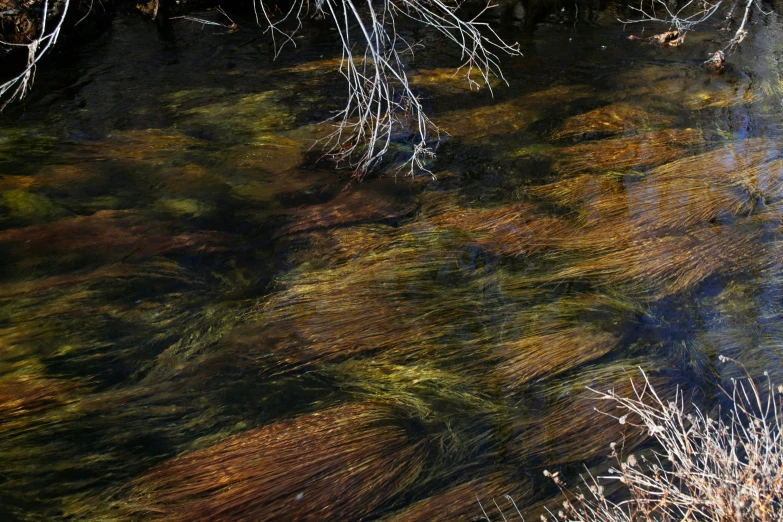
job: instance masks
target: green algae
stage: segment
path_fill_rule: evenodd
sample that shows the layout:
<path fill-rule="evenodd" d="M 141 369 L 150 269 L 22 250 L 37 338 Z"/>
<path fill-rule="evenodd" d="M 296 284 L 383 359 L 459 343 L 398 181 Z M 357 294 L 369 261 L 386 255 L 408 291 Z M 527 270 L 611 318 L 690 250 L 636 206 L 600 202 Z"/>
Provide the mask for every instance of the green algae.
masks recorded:
<path fill-rule="evenodd" d="M 5 208 L 6 212 L 2 220 L 22 224 L 37 224 L 49 222 L 66 216 L 69 214 L 67 210 L 58 205 L 48 197 L 37 193 L 18 189 L 4 192 L 0 201 L 0 205 Z"/>
<path fill-rule="evenodd" d="M 254 138 L 270 131 L 288 129 L 294 122 L 293 116 L 285 110 L 280 102 L 283 94 L 274 90 L 240 97 L 236 99 L 207 104 L 186 110 L 182 114 L 189 124 L 194 126 L 219 124 L 223 132 L 222 136 L 225 140 Z"/>
<path fill-rule="evenodd" d="M 219 87 L 205 87 L 197 89 L 186 89 L 166 94 L 163 99 L 175 109 L 180 109 L 185 105 L 200 103 L 204 99 L 225 97 L 228 93 L 227 89 Z"/>
<path fill-rule="evenodd" d="M 545 143 L 538 143 L 525 146 L 514 151 L 513 155 L 516 157 L 535 157 L 539 156 L 546 157 L 552 156 L 557 150 L 557 147 L 551 144 Z"/>
<path fill-rule="evenodd" d="M 164 212 L 177 216 L 201 217 L 211 212 L 212 208 L 208 205 L 195 199 L 187 198 L 160 198 L 155 203 L 155 207 Z"/>

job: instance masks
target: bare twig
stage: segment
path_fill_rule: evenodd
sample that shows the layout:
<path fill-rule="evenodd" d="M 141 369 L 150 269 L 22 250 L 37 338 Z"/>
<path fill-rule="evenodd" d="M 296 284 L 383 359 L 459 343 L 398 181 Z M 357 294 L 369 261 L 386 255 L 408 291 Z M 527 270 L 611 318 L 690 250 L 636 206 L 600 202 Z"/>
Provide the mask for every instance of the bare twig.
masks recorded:
<path fill-rule="evenodd" d="M 665 24 L 672 30 L 647 38 L 659 43 L 671 46 L 680 45 L 684 40 L 687 33 L 714 15 L 722 4 L 722 0 L 713 3 L 709 0 L 690 0 L 678 9 L 672 10 L 669 3 L 664 0 L 640 0 L 639 7 L 629 6 L 632 11 L 636 12 L 639 16 L 633 19 L 617 19 L 624 24 L 649 23 Z M 768 14 L 761 7 L 759 0 L 746 0 L 744 12 L 742 20 L 734 35 L 721 50 L 715 51 L 704 63 L 717 72 L 723 72 L 726 54 L 734 50 L 748 36 L 746 26 L 754 6 L 763 14 Z M 726 17 L 728 23 L 740 4 L 739 0 L 732 5 Z M 633 36 L 629 38 L 640 39 Z"/>
<path fill-rule="evenodd" d="M 459 2 L 449 3 L 444 0 L 384 0 L 380 2 L 348 0 L 316 0 L 315 15 L 330 17 L 334 22 L 343 49 L 339 71 L 345 79 L 348 87 L 346 105 L 330 119 L 335 122 L 335 130 L 325 138 L 326 155 L 354 169 L 357 177 L 361 177 L 380 162 L 396 139 L 407 138 L 411 145 L 410 157 L 407 162 L 411 174 L 418 170 L 428 171 L 427 164 L 434 155 L 434 146 L 440 138 L 440 131 L 424 112 L 420 99 L 410 85 L 405 68 L 404 54 L 413 51 L 414 46 L 397 33 L 397 21 L 400 17 L 415 21 L 438 31 L 461 50 L 462 62 L 458 69 L 463 71 L 471 87 L 490 84 L 490 77 L 495 76 L 504 80 L 496 52 L 514 55 L 520 54 L 518 46 L 505 43 L 486 23 L 477 21 L 477 16 L 467 21 L 457 15 Z M 301 16 L 309 11 L 310 6 L 307 0 L 297 0 L 287 12 L 273 21 L 270 8 L 264 0 L 258 0 L 256 7 L 257 21 L 262 18 L 273 38 L 276 54 L 287 43 L 294 44 L 293 35 L 301 26 Z M 291 31 L 285 32 L 282 24 L 291 19 L 295 24 Z M 473 79 L 476 71 L 480 77 L 480 83 Z"/>
<path fill-rule="evenodd" d="M 59 36 L 70 7 L 70 0 L 63 0 L 63 6 L 58 20 L 53 30 L 47 33 L 47 20 L 50 8 L 48 0 L 44 0 L 41 22 L 40 36 L 27 44 L 13 44 L 0 41 L 0 45 L 27 48 L 28 57 L 26 67 L 20 74 L 0 85 L 0 112 L 13 101 L 24 97 L 32 85 L 34 79 L 36 67 L 41 58 L 54 46 Z"/>
<path fill-rule="evenodd" d="M 293 36 L 302 27 L 302 17 L 314 10 L 314 16 L 329 16 L 334 22 L 342 48 L 342 58 L 339 69 L 348 86 L 346 104 L 330 118 L 335 124 L 334 131 L 323 140 L 327 156 L 353 169 L 359 179 L 381 161 L 396 139 L 410 142 L 410 156 L 405 164 L 411 172 L 426 171 L 440 137 L 440 130 L 427 116 L 418 95 L 411 86 L 406 71 L 406 55 L 417 47 L 398 34 L 397 24 L 400 17 L 414 21 L 438 31 L 461 51 L 461 61 L 457 70 L 462 71 L 471 87 L 490 86 L 491 78 L 497 77 L 504 81 L 498 54 L 520 55 L 518 44 L 509 45 L 484 22 L 478 21 L 480 15 L 494 6 L 490 3 L 475 17 L 464 21 L 457 12 L 462 0 L 316 0 L 313 6 L 309 0 L 294 0 L 289 9 L 276 15 L 278 5 L 265 0 L 253 0 L 257 22 L 265 26 L 272 37 L 276 56 L 287 43 L 295 45 Z M 28 64 L 23 72 L 0 86 L 0 99 L 6 98 L 0 109 L 13 100 L 22 98 L 33 82 L 36 64 L 57 40 L 72 0 L 65 0 L 60 18 L 52 31 L 46 32 L 50 0 L 44 0 L 44 11 L 40 37 L 27 44 L 2 44 L 25 46 L 28 52 Z M 231 24 L 187 16 L 173 17 L 201 24 L 220 26 L 234 33 L 238 26 L 223 10 L 217 9 Z"/>
<path fill-rule="evenodd" d="M 745 26 L 748 20 L 750 12 L 754 4 L 755 0 L 748 0 L 746 4 L 742 21 L 734 36 L 721 51 L 725 52 L 732 50 L 740 43 L 744 40 L 747 35 L 747 31 L 745 30 Z"/>
<path fill-rule="evenodd" d="M 629 6 L 630 9 L 639 14 L 639 18 L 631 19 L 618 19 L 622 24 L 653 23 L 659 23 L 667 25 L 682 35 L 686 34 L 696 26 L 711 17 L 718 10 L 723 0 L 713 3 L 703 0 L 694 5 L 695 0 L 690 0 L 677 10 L 672 10 L 667 2 L 663 0 L 649 0 L 649 4 L 645 6 L 645 0 L 641 0 L 639 7 Z"/>
<path fill-rule="evenodd" d="M 614 442 L 610 447 L 618 465 L 610 469 L 608 476 L 582 476 L 583 488 L 570 490 L 556 473 L 545 472 L 558 486 L 565 499 L 562 509 L 550 519 L 583 522 L 628 522 L 645 521 L 670 522 L 687 520 L 772 522 L 783 520 L 783 404 L 780 399 L 783 386 L 774 387 L 767 373 L 764 386 L 751 379 L 733 380 L 733 388 L 725 393 L 730 402 L 730 411 L 713 418 L 693 404 L 686 404 L 683 393 L 678 391 L 674 400 L 665 402 L 656 392 L 644 371 L 642 387 L 634 385 L 634 397 L 623 397 L 613 391 L 593 393 L 624 412 L 616 419 L 645 428 L 659 446 L 652 454 L 622 455 Z M 620 481 L 625 487 L 630 497 L 617 503 L 607 498 L 598 480 Z M 742 365 L 727 357 L 720 357 L 721 361 Z"/>
<path fill-rule="evenodd" d="M 238 31 L 238 26 L 219 5 L 215 9 L 218 13 L 222 14 L 230 23 L 227 24 L 190 16 L 179 16 L 171 17 L 170 20 L 181 19 L 197 23 L 202 24 L 202 28 L 207 25 L 211 25 L 221 27 L 228 29 L 228 33 L 233 33 Z"/>

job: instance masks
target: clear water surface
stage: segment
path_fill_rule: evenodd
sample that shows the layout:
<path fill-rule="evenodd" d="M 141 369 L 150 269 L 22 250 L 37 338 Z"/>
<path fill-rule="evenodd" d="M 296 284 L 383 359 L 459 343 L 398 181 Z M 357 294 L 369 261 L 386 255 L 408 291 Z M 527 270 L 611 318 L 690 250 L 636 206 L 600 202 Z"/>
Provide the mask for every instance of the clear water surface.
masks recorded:
<path fill-rule="evenodd" d="M 741 361 L 751 374 L 780 377 L 783 342 L 780 223 L 783 215 L 783 159 L 780 151 L 783 32 L 775 15 L 759 21 L 724 75 L 711 74 L 699 64 L 717 44 L 714 32 L 693 33 L 683 48 L 665 49 L 629 41 L 612 8 L 564 24 L 544 23 L 532 31 L 508 28 L 503 36 L 520 42 L 525 57 L 503 61 L 509 85 L 475 93 L 449 70 L 459 59 L 428 35 L 409 69 L 436 122 L 449 132 L 432 166 L 437 179 L 393 177 L 394 154 L 386 172 L 352 184 L 348 172 L 335 172 L 312 145 L 343 94 L 333 34 L 323 26 L 274 60 L 270 41 L 247 19 L 236 34 L 219 34 L 182 22 L 164 36 L 142 19 L 122 14 L 99 40 L 42 68 L 30 99 L 5 111 L 0 137 L 0 520 L 469 520 L 481 515 L 476 498 L 486 505 L 508 493 L 529 517 L 555 498 L 542 469 L 571 473 L 605 464 L 610 442 L 624 439 L 627 452 L 644 443 L 643 435 L 594 410 L 605 407 L 584 386 L 631 393 L 629 381 L 642 367 L 665 398 L 679 391 L 709 410 L 720 403 L 718 386 L 744 370 L 717 362 L 720 353 Z"/>

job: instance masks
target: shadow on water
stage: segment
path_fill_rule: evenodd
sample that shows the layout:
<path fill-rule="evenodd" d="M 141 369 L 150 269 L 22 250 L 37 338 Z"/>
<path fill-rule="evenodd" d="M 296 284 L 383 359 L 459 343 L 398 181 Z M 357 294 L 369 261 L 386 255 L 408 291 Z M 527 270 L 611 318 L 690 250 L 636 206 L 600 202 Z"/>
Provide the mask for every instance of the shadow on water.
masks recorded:
<path fill-rule="evenodd" d="M 0 138 L 0 510 L 3 520 L 88 520 L 473 519 L 480 506 L 509 493 L 528 517 L 554 498 L 540 471 L 600 466 L 611 442 L 623 439 L 627 451 L 646 442 L 646 434 L 594 411 L 606 408 L 584 386 L 630 393 L 634 367 L 643 368 L 664 398 L 680 390 L 709 409 L 717 386 L 738 373 L 715 362 L 720 353 L 744 362 L 752 374 L 781 375 L 781 237 L 783 169 L 780 147 L 780 79 L 759 53 L 781 38 L 775 22 L 736 55 L 734 69 L 712 77 L 691 58 L 710 42 L 672 51 L 636 46 L 606 17 L 572 27 L 547 24 L 519 35 L 526 57 L 507 66 L 509 86 L 495 85 L 495 96 L 467 91 L 432 45 L 417 55 L 414 81 L 449 134 L 433 167 L 437 179 L 406 180 L 385 174 L 358 184 L 318 162 L 310 144 L 325 131 L 319 123 L 340 100 L 340 81 L 323 79 L 336 64 L 326 32 L 274 63 L 270 46 L 252 26 L 233 35 L 206 34 L 181 24 L 168 39 L 159 39 L 151 25 L 127 16 L 63 67 L 42 70 L 31 100 L 4 115 Z"/>

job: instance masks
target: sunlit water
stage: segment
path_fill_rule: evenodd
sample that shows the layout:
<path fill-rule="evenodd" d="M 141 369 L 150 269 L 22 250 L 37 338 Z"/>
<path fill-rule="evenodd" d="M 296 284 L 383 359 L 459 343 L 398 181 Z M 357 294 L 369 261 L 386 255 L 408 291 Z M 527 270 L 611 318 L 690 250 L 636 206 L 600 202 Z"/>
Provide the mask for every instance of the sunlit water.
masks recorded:
<path fill-rule="evenodd" d="M 594 409 L 604 408 L 584 386 L 630 393 L 629 379 L 640 366 L 664 398 L 680 390 L 707 409 L 717 406 L 718 386 L 744 370 L 717 362 L 720 353 L 742 361 L 752 375 L 781 376 L 781 237 L 783 162 L 781 155 L 781 27 L 773 16 L 753 28 L 753 35 L 720 77 L 699 66 L 716 42 L 697 32 L 682 49 L 663 49 L 629 41 L 611 11 L 575 23 L 540 25 L 533 33 L 508 29 L 506 36 L 520 41 L 525 57 L 503 62 L 509 85 L 474 93 L 448 69 L 460 58 L 443 51 L 443 43 L 429 39 L 409 67 L 434 119 L 448 133 L 431 168 L 437 179 L 392 176 L 404 146 L 388 159 L 387 172 L 356 183 L 319 158 L 320 122 L 340 105 L 342 83 L 333 71 L 336 48 L 327 28 L 274 60 L 269 40 L 248 20 L 231 36 L 182 23 L 164 38 L 147 22 L 123 14 L 99 40 L 42 68 L 32 97 L 3 115 L 0 147 L 0 520 L 355 520 L 457 520 L 481 515 L 477 497 L 487 506 L 507 493 L 531 517 L 554 496 L 542 469 L 573 471 L 604 464 L 610 442 L 624 439 L 629 452 L 645 438 Z"/>

